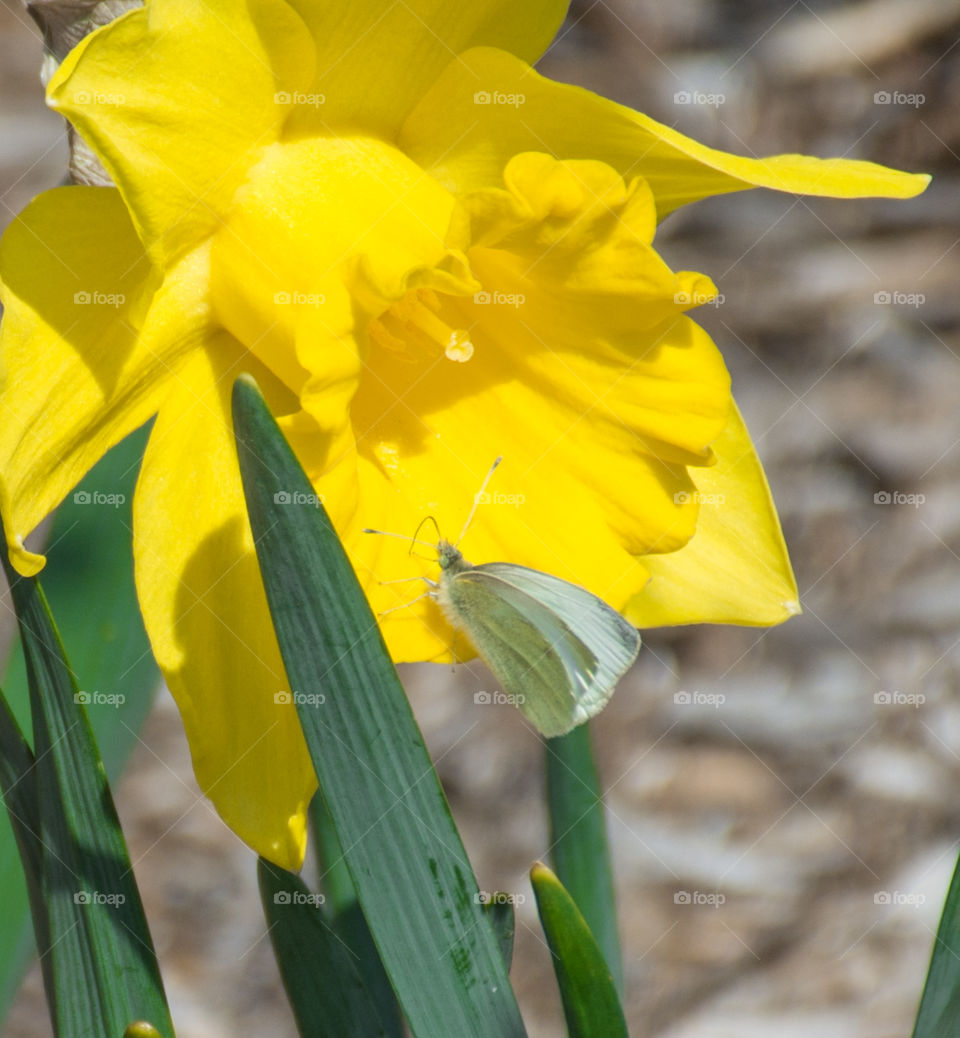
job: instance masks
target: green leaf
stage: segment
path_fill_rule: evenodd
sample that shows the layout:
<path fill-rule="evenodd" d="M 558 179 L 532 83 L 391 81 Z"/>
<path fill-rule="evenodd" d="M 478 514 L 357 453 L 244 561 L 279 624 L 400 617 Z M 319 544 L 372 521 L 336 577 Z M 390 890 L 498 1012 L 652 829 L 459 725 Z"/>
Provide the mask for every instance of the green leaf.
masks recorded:
<path fill-rule="evenodd" d="M 319 790 L 311 802 L 310 810 L 311 832 L 317 859 L 317 874 L 319 882 L 326 896 L 326 907 L 336 916 L 357 903 L 357 896 L 337 835 L 321 792 Z"/>
<path fill-rule="evenodd" d="M 955 1038 L 960 1032 L 960 858 L 958 858 L 941 917 L 912 1038 Z"/>
<path fill-rule="evenodd" d="M 564 736 L 546 740 L 547 795 L 551 835 L 551 857 L 556 874 L 581 912 L 605 957 L 618 991 L 623 992 L 622 968 L 613 883 L 602 794 L 592 751 L 589 723 L 578 726 Z"/>
<path fill-rule="evenodd" d="M 42 858 L 39 888 L 47 926 L 37 934 L 41 955 L 48 957 L 52 987 L 46 991 L 56 1034 L 61 1038 L 121 1034 L 133 1021 L 148 1020 L 169 1038 L 173 1033 L 152 944 L 107 780 L 76 684 L 38 583 L 13 572 L 4 554 L 3 561 L 18 616 L 27 669 L 35 745 L 34 790 Z M 36 867 L 35 853 L 31 851 L 26 867 Z"/>
<path fill-rule="evenodd" d="M 0 791 L 10 816 L 13 829 L 26 871 L 30 877 L 38 876 L 42 865 L 42 847 L 39 837 L 39 810 L 36 791 L 35 759 L 8 704 L 5 696 L 0 692 Z"/>
<path fill-rule="evenodd" d="M 405 1038 L 399 1007 L 359 902 L 329 813 L 319 791 L 311 803 L 311 815 L 319 881 L 326 896 L 325 907 L 329 913 L 334 931 L 352 955 L 369 997 L 373 1001 L 388 1038 Z"/>
<path fill-rule="evenodd" d="M 264 585 L 291 688 L 314 766 L 363 911 L 409 1026 L 416 1038 L 507 1038 L 525 1033 L 496 938 L 479 901 L 477 885 L 441 788 L 377 624 L 324 508 L 281 503 L 308 499 L 315 493 L 252 381 L 244 376 L 234 386 L 233 409 L 241 472 Z"/>
<path fill-rule="evenodd" d="M 541 921 L 553 958 L 568 1030 L 569 1038 L 627 1038 L 628 1033 L 617 990 L 601 950 L 573 900 L 553 872 L 543 864 L 537 863 L 531 871 L 531 878 Z"/>
<path fill-rule="evenodd" d="M 20 860 L 20 879 L 25 880 L 30 911 L 39 946 L 49 947 L 48 923 L 41 882 L 43 866 L 43 852 L 40 836 L 41 823 L 36 786 L 35 758 L 4 695 L 0 692 L 0 790 L 10 823 L 10 829 Z M 49 958 L 45 957 L 41 961 L 45 985 L 48 989 L 53 985 Z M 19 903 L 15 902 L 13 907 L 20 908 Z"/>
<path fill-rule="evenodd" d="M 505 966 L 509 970 L 512 960 L 515 931 L 515 910 L 511 900 L 500 900 L 496 898 L 485 903 L 484 908 L 496 935 Z"/>
<path fill-rule="evenodd" d="M 300 1034 L 309 1038 L 386 1038 L 387 1034 L 350 951 L 324 916 L 316 897 L 296 875 L 274 865 L 261 858 L 258 862 L 258 878 L 262 901 L 276 958 Z"/>
<path fill-rule="evenodd" d="M 147 430 L 134 433 L 108 453 L 81 482 L 80 488 L 124 498 L 118 508 L 84 504 L 69 495 L 58 510 L 48 539 L 48 562 L 43 575 L 44 587 L 75 670 L 85 691 L 121 692 L 125 702 L 116 706 L 91 706 L 90 719 L 111 781 L 119 775 L 160 682 L 140 616 L 134 584 L 130 526 L 133 491 Z M 4 1017 L 35 946 L 28 916 L 28 899 L 15 837 L 6 818 L 0 812 L 0 888 L 3 892 L 3 924 L 0 928 L 0 1021 Z M 22 727 L 29 732 L 29 694 L 23 655 L 17 648 L 11 656 L 3 684 L 9 706 Z"/>

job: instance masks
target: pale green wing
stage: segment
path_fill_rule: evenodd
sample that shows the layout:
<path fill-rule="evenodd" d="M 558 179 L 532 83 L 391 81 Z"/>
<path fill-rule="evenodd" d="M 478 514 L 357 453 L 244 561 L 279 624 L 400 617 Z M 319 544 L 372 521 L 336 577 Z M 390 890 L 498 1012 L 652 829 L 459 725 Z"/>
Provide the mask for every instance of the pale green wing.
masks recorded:
<path fill-rule="evenodd" d="M 462 614 L 465 601 L 470 615 L 462 617 L 470 635 L 476 626 L 491 628 L 491 639 L 508 642 L 508 649 L 519 650 L 536 665 L 525 673 L 511 673 L 510 678 L 525 683 L 529 688 L 506 689 L 526 696 L 521 708 L 544 735 L 560 735 L 600 712 L 640 649 L 640 638 L 635 628 L 593 594 L 573 584 L 529 568 L 505 563 L 490 563 L 459 572 L 448 580 L 447 593 L 453 607 Z M 549 670 L 553 683 L 561 673 L 565 694 L 559 702 L 555 692 L 547 697 L 542 686 Z M 499 677 L 500 673 L 489 651 L 475 640 L 475 645 Z M 480 608 L 481 598 L 497 604 L 487 616 Z M 536 634 L 525 634 L 519 622 Z M 512 625 L 517 628 L 514 637 L 508 633 Z"/>
<path fill-rule="evenodd" d="M 641 644 L 639 632 L 616 611 L 595 595 L 579 586 L 534 569 L 507 563 L 490 563 L 475 568 L 481 573 L 496 578 L 543 606 L 560 621 L 597 661 L 596 669 L 589 675 L 578 673 L 583 688 L 576 694 L 582 715 L 577 718 L 575 724 L 597 714 L 610 698 L 618 682 L 637 657 Z"/>
<path fill-rule="evenodd" d="M 493 579 L 469 579 L 473 570 L 451 576 L 444 583 L 440 600 L 446 606 L 452 622 L 464 630 L 506 693 L 516 698 L 517 706 L 541 733 L 550 736 L 561 734 L 574 726 L 575 698 L 570 686 L 567 670 L 550 641 L 542 633 L 528 610 L 525 615 L 500 596 L 500 589 Z M 590 658 L 584 658 L 584 666 L 596 663 Z M 533 604 L 541 613 L 547 611 Z"/>

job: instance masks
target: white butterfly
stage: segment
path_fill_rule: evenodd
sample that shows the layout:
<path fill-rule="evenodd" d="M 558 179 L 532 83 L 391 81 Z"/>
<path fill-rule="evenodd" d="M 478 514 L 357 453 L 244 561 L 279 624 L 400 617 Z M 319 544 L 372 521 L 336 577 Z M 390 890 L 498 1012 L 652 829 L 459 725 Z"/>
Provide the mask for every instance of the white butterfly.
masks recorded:
<path fill-rule="evenodd" d="M 605 602 L 580 586 L 524 566 L 502 562 L 473 565 L 465 559 L 454 543 L 441 538 L 435 547 L 441 572 L 439 582 L 426 579 L 432 588 L 425 594 L 438 602 L 451 624 L 465 633 L 508 695 L 512 696 L 522 712 L 544 736 L 560 736 L 600 712 L 639 652 L 641 641 L 637 630 Z M 488 474 L 457 543 L 463 538 L 482 494 L 500 461 L 499 457 Z"/>

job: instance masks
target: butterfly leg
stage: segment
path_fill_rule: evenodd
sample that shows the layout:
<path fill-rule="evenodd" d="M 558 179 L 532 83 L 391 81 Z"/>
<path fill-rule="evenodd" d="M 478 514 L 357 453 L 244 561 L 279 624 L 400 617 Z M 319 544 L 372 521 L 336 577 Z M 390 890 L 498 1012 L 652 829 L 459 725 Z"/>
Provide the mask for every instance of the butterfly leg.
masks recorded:
<path fill-rule="evenodd" d="M 417 602 L 425 598 L 435 596 L 434 590 L 428 590 L 410 601 L 383 611 L 379 612 L 377 616 L 382 617 L 396 611 L 408 608 Z M 434 582 L 427 580 L 428 583 L 433 584 Z M 425 580 L 428 578 L 420 578 Z"/>
<path fill-rule="evenodd" d="M 421 580 L 433 587 L 437 587 L 437 582 L 430 579 L 424 576 L 417 576 L 415 577 L 403 578 L 385 581 L 379 581 L 378 583 L 383 586 L 412 582 Z"/>

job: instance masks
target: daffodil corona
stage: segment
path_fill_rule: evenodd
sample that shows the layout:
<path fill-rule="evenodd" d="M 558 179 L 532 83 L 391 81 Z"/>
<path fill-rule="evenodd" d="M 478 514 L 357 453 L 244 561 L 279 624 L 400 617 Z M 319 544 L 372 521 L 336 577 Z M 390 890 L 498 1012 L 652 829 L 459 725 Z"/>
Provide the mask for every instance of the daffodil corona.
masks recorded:
<path fill-rule="evenodd" d="M 685 202 L 754 186 L 818 195 L 910 197 L 928 180 L 867 163 L 785 156 L 756 160 L 713 151 L 640 114 L 578 88 L 549 81 L 530 69 L 559 26 L 567 4 L 550 0 L 283 2 L 279 0 L 152 0 L 83 40 L 51 80 L 47 97 L 93 147 L 116 187 L 62 188 L 41 195 L 11 224 L 0 249 L 3 292 L 0 499 L 11 559 L 27 575 L 43 565 L 24 539 L 111 445 L 156 414 L 134 501 L 136 576 L 147 631 L 184 718 L 198 780 L 229 824 L 259 852 L 293 868 L 303 857 L 305 808 L 315 784 L 269 619 L 240 487 L 229 413 L 229 388 L 240 371 L 253 372 L 344 539 L 375 608 L 383 610 L 403 600 L 380 580 L 410 575 L 412 561 L 398 541 L 362 536 L 363 526 L 412 531 L 428 512 L 446 529 L 458 529 L 492 457 L 505 459 L 468 535 L 470 557 L 517 562 L 582 584 L 640 626 L 701 621 L 771 624 L 797 611 L 796 588 L 761 468 L 731 396 L 727 371 L 712 340 L 685 313 L 716 294 L 707 276 L 670 270 L 652 246 L 657 223 Z M 435 603 L 424 600 L 384 616 L 385 633 L 396 659 L 439 659 L 449 652 L 451 634 Z"/>

